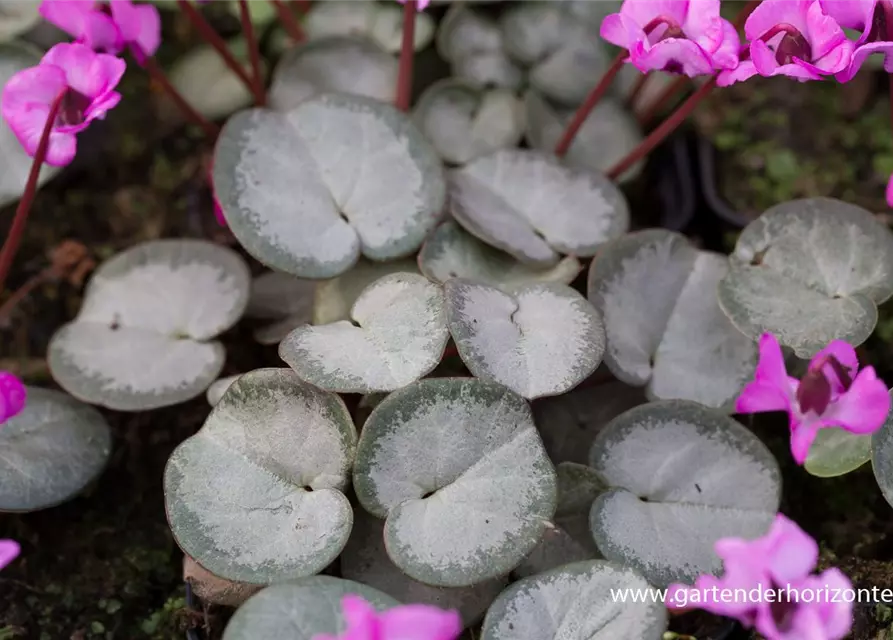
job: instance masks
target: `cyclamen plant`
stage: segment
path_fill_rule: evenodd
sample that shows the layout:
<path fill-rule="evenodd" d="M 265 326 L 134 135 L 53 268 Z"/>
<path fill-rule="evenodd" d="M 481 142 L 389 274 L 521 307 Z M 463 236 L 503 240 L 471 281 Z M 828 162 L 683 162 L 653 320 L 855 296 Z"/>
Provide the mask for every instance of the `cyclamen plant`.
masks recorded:
<path fill-rule="evenodd" d="M 162 41 L 158 9 L 128 2 L 44 0 L 39 13 L 74 39 L 51 47 L 33 67 L 18 69 L 4 85 L 0 113 L 33 163 L 0 257 L 0 287 L 6 282 L 45 165 L 63 168 L 76 160 L 79 134 L 118 105 L 127 51 L 213 145 L 208 206 L 242 253 L 206 240 L 170 239 L 141 243 L 108 259 L 93 272 L 78 315 L 55 333 L 47 349 L 48 368 L 64 393 L 22 385 L 12 374 L 0 373 L 0 446 L 14 455 L 0 458 L 0 512 L 46 509 L 74 497 L 100 475 L 112 451 L 111 429 L 93 404 L 114 411 L 145 412 L 206 396 L 212 407 L 200 429 L 173 450 L 164 473 L 165 509 L 173 536 L 188 558 L 190 581 L 204 600 L 237 606 L 224 640 L 453 640 L 470 627 L 484 640 L 543 640 L 570 637 L 660 640 L 678 611 L 697 608 L 736 620 L 771 640 L 835 640 L 851 631 L 854 611 L 847 603 L 717 599 L 716 590 L 803 591 L 854 586 L 834 567 L 816 575 L 819 543 L 780 513 L 782 472 L 840 476 L 871 461 L 882 492 L 893 504 L 893 427 L 890 392 L 872 366 L 859 366 L 856 350 L 876 328 L 879 305 L 893 296 L 893 233 L 868 210 L 824 197 L 780 203 L 744 228 L 729 256 L 708 250 L 677 231 L 645 228 L 622 187 L 640 175 L 642 162 L 713 90 L 758 76 L 848 82 L 872 53 L 889 55 L 889 2 L 786 0 L 749 1 L 732 22 L 720 17 L 720 0 L 626 0 L 612 14 L 586 18 L 594 3 L 507 3 L 495 19 L 457 3 L 439 21 L 428 1 L 313 3 L 299 21 L 291 5 L 273 1 L 281 27 L 297 45 L 278 60 L 267 90 L 258 35 L 245 0 L 236 3 L 246 50 L 243 61 L 189 0 L 176 5 L 203 39 L 239 98 L 221 126 L 180 92 L 153 59 Z M 640 73 L 635 92 L 660 73 L 705 81 L 647 136 L 634 114 L 611 94 L 624 68 Z M 280 361 L 222 377 L 227 355 L 220 337 L 246 316 L 273 322 L 257 330 L 257 341 L 277 345 Z M 792 460 L 780 460 L 732 414 L 787 413 Z M 433 84 L 413 103 L 414 53 L 434 40 L 453 76 Z M 612 592 L 667 588 L 667 600 L 612 598 Z M 0 568 L 20 553 L 17 543 L 0 540 Z M 271 270 L 254 278 L 245 255 Z M 653 112 L 680 90 L 673 80 Z M 53 462 L 63 455 L 73 462 L 62 473 Z"/>

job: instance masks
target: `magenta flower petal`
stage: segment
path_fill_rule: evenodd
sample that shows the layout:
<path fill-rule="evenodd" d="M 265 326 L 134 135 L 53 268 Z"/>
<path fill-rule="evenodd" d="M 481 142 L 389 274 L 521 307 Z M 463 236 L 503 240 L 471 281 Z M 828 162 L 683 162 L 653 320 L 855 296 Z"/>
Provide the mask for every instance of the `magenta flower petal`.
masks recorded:
<path fill-rule="evenodd" d="M 129 0 L 110 0 L 110 6 L 113 18 L 119 30 L 124 41 L 135 46 L 141 55 L 148 57 L 153 56 L 160 45 L 161 39 L 161 25 L 160 16 L 156 7 L 147 4 L 135 5 Z"/>
<path fill-rule="evenodd" d="M 627 27 L 624 23 L 622 15 L 618 14 L 611 14 L 605 17 L 602 22 L 600 28 L 600 36 L 608 42 L 624 49 L 628 49 L 630 45 L 629 31 Z M 644 33 L 639 29 L 637 30 L 642 33 L 641 37 L 644 38 Z"/>
<path fill-rule="evenodd" d="M 891 175 L 887 185 L 885 195 L 888 206 L 893 207 L 893 175 Z"/>
<path fill-rule="evenodd" d="M 671 68 L 677 65 L 680 72 L 689 76 L 705 75 L 713 72 L 713 62 L 704 50 L 691 40 L 670 38 L 661 41 L 647 49 L 645 45 L 641 42 L 636 43 L 630 51 L 630 59 L 633 65 L 641 71 L 646 72 L 651 70 Z"/>
<path fill-rule="evenodd" d="M 754 41 L 780 24 L 787 24 L 804 34 L 808 33 L 807 15 L 809 8 L 815 0 L 763 0 L 752 12 L 745 22 L 744 31 L 748 40 Z"/>
<path fill-rule="evenodd" d="M 737 67 L 731 69 L 727 69 L 720 72 L 717 78 L 717 87 L 726 87 L 736 83 L 744 81 L 758 74 L 752 60 L 741 60 Z"/>
<path fill-rule="evenodd" d="M 831 17 L 841 26 L 850 29 L 863 30 L 871 24 L 877 0 L 820 0 L 820 4 L 825 14 Z"/>
<path fill-rule="evenodd" d="M 875 54 L 880 54 L 884 55 L 884 68 L 886 72 L 893 73 L 893 42 L 884 41 L 880 41 L 856 46 L 849 64 L 846 68 L 835 76 L 839 82 L 847 82 L 852 79 L 861 68 L 868 57 Z"/>
<path fill-rule="evenodd" d="M 853 603 L 841 602 L 830 602 L 819 608 L 820 616 L 828 640 L 840 640 L 848 635 L 853 623 Z M 838 568 L 829 568 L 812 579 L 820 589 L 826 587 L 832 592 L 844 593 L 853 587 L 851 582 Z"/>
<path fill-rule="evenodd" d="M 734 70 L 739 64 L 739 57 L 741 49 L 740 39 L 737 31 L 732 24 L 724 20 L 720 22 L 722 27 L 720 43 L 712 53 L 712 59 L 717 69 L 726 70 Z"/>
<path fill-rule="evenodd" d="M 810 361 L 809 368 L 812 369 L 816 363 L 823 363 L 828 356 L 832 356 L 849 371 L 851 376 L 855 376 L 858 371 L 858 360 L 855 348 L 847 342 L 840 340 L 834 340 L 816 354 Z"/>
<path fill-rule="evenodd" d="M 784 357 L 780 345 L 772 333 L 763 333 L 759 340 L 759 359 L 755 374 L 755 380 L 780 387 L 784 387 L 788 383 L 788 379 Z"/>
<path fill-rule="evenodd" d="M 417 0 L 417 11 L 422 11 L 427 8 L 427 7 L 431 0 Z M 402 4 L 405 4 L 406 0 L 396 0 Z"/>
<path fill-rule="evenodd" d="M 799 422 L 792 426 L 791 437 L 791 448 L 792 456 L 798 465 L 803 465 L 807 459 L 809 450 L 817 435 L 818 431 L 823 425 L 817 420 Z"/>
<path fill-rule="evenodd" d="M 51 48 L 45 55 L 41 63 L 55 66 L 61 68 L 65 73 L 67 83 L 70 88 L 88 98 L 96 98 L 101 96 L 118 84 L 126 68 L 126 63 L 121 59 L 108 54 L 97 54 L 84 45 L 62 43 Z"/>
<path fill-rule="evenodd" d="M 457 611 L 445 611 L 433 606 L 419 605 L 407 605 L 392 609 L 381 615 L 381 638 L 399 640 L 455 640 L 462 631 L 463 626 Z"/>
<path fill-rule="evenodd" d="M 119 29 L 112 17 L 99 11 L 93 11 L 85 17 L 81 34 L 76 41 L 81 42 L 92 49 L 112 54 L 119 54 L 123 48 L 123 40 Z"/>
<path fill-rule="evenodd" d="M 775 386 L 755 381 L 746 385 L 737 398 L 734 411 L 745 414 L 778 411 L 789 411 L 791 402 L 787 393 Z"/>
<path fill-rule="evenodd" d="M 0 569 L 3 569 L 19 556 L 21 550 L 19 544 L 13 540 L 3 539 L 0 542 Z"/>
<path fill-rule="evenodd" d="M 0 371 L 0 424 L 20 413 L 25 408 L 27 392 L 25 387 L 18 377 L 8 372 Z"/>
<path fill-rule="evenodd" d="M 783 584 L 806 578 L 818 563 L 819 549 L 817 542 L 784 515 L 778 514 L 766 537 L 770 543 L 767 556 L 768 571 L 773 579 L 777 584 Z"/>
<path fill-rule="evenodd" d="M 47 20 L 90 48 L 108 51 L 114 53 L 121 51 L 121 39 L 119 31 L 111 17 L 98 10 L 98 4 L 92 0 L 43 0 L 39 9 L 40 14 Z"/>
<path fill-rule="evenodd" d="M 868 366 L 861 370 L 846 393 L 840 395 L 822 416 L 822 421 L 825 426 L 837 426 L 856 434 L 872 434 L 883 426 L 891 407 L 890 395 L 884 382 L 878 379 L 873 367 Z"/>

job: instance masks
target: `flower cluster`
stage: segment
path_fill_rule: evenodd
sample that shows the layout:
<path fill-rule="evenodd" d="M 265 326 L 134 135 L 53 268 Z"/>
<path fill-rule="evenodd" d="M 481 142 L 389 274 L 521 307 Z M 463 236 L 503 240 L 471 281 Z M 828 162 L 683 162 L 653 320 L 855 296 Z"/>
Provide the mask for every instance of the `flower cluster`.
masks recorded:
<path fill-rule="evenodd" d="M 607 16 L 601 26 L 601 37 L 629 51 L 628 61 L 644 72 L 658 70 L 691 76 L 717 74 L 717 85 L 726 86 L 757 75 L 766 76 L 785 75 L 803 81 L 833 76 L 845 83 L 854 76 L 869 55 L 879 53 L 885 54 L 885 69 L 893 72 L 893 4 L 888 0 L 763 0 L 747 19 L 744 26 L 747 45 L 742 48 L 736 29 L 719 15 L 720 0 L 625 0 L 619 13 Z M 844 28 L 859 30 L 861 34 L 855 42 L 847 38 Z"/>
<path fill-rule="evenodd" d="M 28 154 L 35 157 L 49 119 L 52 123 L 44 159 L 49 165 L 62 166 L 69 164 L 76 155 L 77 140 L 76 135 L 88 127 L 91 121 L 103 118 L 122 98 L 115 90 L 127 66 L 117 55 L 127 47 L 139 61 L 153 55 L 160 42 L 160 18 L 156 8 L 150 5 L 133 5 L 130 0 L 112 0 L 108 5 L 86 0 L 44 0 L 40 7 L 40 14 L 47 20 L 73 36 L 76 41 L 56 45 L 47 52 L 38 66 L 20 71 L 7 82 L 0 100 L 0 112 Z"/>
<path fill-rule="evenodd" d="M 357 595 L 348 595 L 341 601 L 347 629 L 341 636 L 317 635 L 312 640 L 455 640 L 462 631 L 462 623 L 457 611 L 445 611 L 432 606 L 422 605 L 406 605 L 393 608 L 379 614 L 371 605 Z"/>
<path fill-rule="evenodd" d="M 736 403 L 736 412 L 747 413 L 786 411 L 789 417 L 792 455 L 798 464 L 803 464 L 819 429 L 827 427 L 839 427 L 854 434 L 871 434 L 882 427 L 891 407 L 891 400 L 885 384 L 877 376 L 873 368 L 869 366 L 860 370 L 855 350 L 851 345 L 839 340 L 833 341 L 810 361 L 806 374 L 799 380 L 788 376 L 780 345 L 772 334 L 764 334 L 759 341 L 760 358 L 755 374 L 755 379 L 744 388 Z"/>
<path fill-rule="evenodd" d="M 768 640 L 839 640 L 848 634 L 853 620 L 853 602 L 845 596 L 852 588 L 852 584 L 840 570 L 832 568 L 813 575 L 818 559 L 818 544 L 784 515 L 778 514 L 769 532 L 763 537 L 751 541 L 735 538 L 720 539 L 715 546 L 715 552 L 723 560 L 724 574 L 720 578 L 710 575 L 700 576 L 693 585 L 671 584 L 667 593 L 667 607 L 678 609 L 698 608 L 739 620 L 745 627 L 752 627 Z"/>

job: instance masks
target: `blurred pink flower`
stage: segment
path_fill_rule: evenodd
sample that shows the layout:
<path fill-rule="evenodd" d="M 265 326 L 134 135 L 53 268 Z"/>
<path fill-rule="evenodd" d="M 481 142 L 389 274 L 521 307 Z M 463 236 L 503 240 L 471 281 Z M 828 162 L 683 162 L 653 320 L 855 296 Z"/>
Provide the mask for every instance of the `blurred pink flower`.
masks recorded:
<path fill-rule="evenodd" d="M 14 375 L 8 372 L 0 371 L 0 424 L 19 414 L 24 409 L 26 402 L 26 389 L 22 382 Z"/>
<path fill-rule="evenodd" d="M 833 567 L 817 575 L 812 574 L 818 560 L 818 544 L 793 522 L 781 514 L 777 514 L 775 521 L 766 536 L 753 540 L 726 538 L 718 540 L 713 549 L 723 562 L 724 574 L 720 577 L 705 575 L 698 577 L 693 586 L 673 584 L 668 587 L 667 607 L 678 609 L 699 608 L 716 614 L 738 619 L 745 627 L 751 627 L 768 640 L 840 640 L 848 634 L 853 621 L 853 605 L 844 600 L 844 591 L 852 588 L 852 584 L 841 571 Z"/>
<path fill-rule="evenodd" d="M 461 632 L 463 627 L 457 611 L 445 611 L 436 607 L 416 604 L 399 606 L 379 613 L 368 603 L 358 596 L 350 594 L 342 599 L 342 608 L 347 627 L 346 631 L 339 636 L 325 635 L 315 635 L 312 640 L 455 640 Z"/>
<path fill-rule="evenodd" d="M 843 27 L 863 31 L 855 43 L 855 50 L 850 63 L 847 68 L 835 76 L 839 81 L 846 82 L 853 78 L 868 56 L 877 53 L 884 54 L 884 68 L 889 73 L 893 72 L 893 6 L 889 0 L 820 0 L 824 12 L 833 18 Z"/>
<path fill-rule="evenodd" d="M 819 0 L 763 0 L 754 10 L 745 22 L 745 34 L 750 43 L 748 56 L 744 56 L 736 69 L 720 73 L 717 84 L 724 87 L 759 74 L 765 76 L 786 75 L 802 81 L 820 79 L 824 76 L 836 74 L 846 69 L 852 60 L 854 44 L 847 39 L 843 30 L 834 18 L 824 13 Z"/>
<path fill-rule="evenodd" d="M 112 55 L 96 53 L 83 44 L 62 43 L 55 46 L 46 53 L 38 66 L 25 69 L 12 76 L 5 86 L 0 101 L 0 112 L 29 155 L 35 154 L 52 105 L 57 98 L 64 93 L 61 108 L 52 129 L 46 160 L 49 165 L 64 166 L 72 161 L 76 152 L 76 134 L 85 129 L 92 120 L 104 118 L 108 110 L 116 106 L 122 97 L 114 89 L 123 75 L 126 65 L 124 61 Z"/>
<path fill-rule="evenodd" d="M 659 70 L 691 76 L 710 74 L 717 70 L 733 69 L 737 66 L 740 43 L 737 32 L 732 25 L 719 16 L 720 0 L 624 0 L 619 13 L 608 15 L 601 24 L 601 36 L 611 43 L 628 50 L 630 62 L 641 71 Z"/>
<path fill-rule="evenodd" d="M 827 427 L 838 427 L 855 434 L 870 434 L 881 428 L 890 410 L 891 402 L 887 387 L 877 376 L 871 365 L 860 370 L 855 349 L 845 342 L 836 339 L 813 357 L 803 378 L 799 380 L 788 376 L 780 346 L 772 334 L 767 333 L 760 337 L 759 348 L 760 355 L 754 381 L 745 386 L 736 403 L 736 411 L 740 413 L 783 411 L 788 412 L 791 435 L 791 450 L 796 463 L 803 464 L 819 429 Z"/>
<path fill-rule="evenodd" d="M 891 175 L 886 188 L 886 200 L 889 207 L 893 208 L 893 175 Z"/>
<path fill-rule="evenodd" d="M 0 569 L 2 569 L 9 565 L 20 553 L 20 545 L 15 541 L 7 539 L 0 539 Z"/>
<path fill-rule="evenodd" d="M 422 11 L 426 9 L 430 2 L 430 0 L 417 0 L 417 11 Z M 406 0 L 398 0 L 401 4 L 405 4 Z"/>
<path fill-rule="evenodd" d="M 130 44 L 139 59 L 152 56 L 160 45 L 161 33 L 160 17 L 157 8 L 149 4 L 134 5 L 130 0 L 112 0 L 107 4 L 90 0 L 43 0 L 39 10 L 45 19 L 73 36 L 76 40 L 96 50 L 117 54 Z"/>

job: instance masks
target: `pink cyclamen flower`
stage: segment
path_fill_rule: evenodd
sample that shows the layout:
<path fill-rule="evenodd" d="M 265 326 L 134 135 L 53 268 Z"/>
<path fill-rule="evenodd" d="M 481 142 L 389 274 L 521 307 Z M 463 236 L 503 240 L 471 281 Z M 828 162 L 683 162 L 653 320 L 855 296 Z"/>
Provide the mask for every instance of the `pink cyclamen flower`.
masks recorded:
<path fill-rule="evenodd" d="M 0 569 L 2 569 L 9 565 L 20 553 L 20 547 L 18 543 L 12 540 L 6 539 L 0 539 Z"/>
<path fill-rule="evenodd" d="M 130 0 L 112 0 L 107 4 L 90 0 L 43 0 L 40 9 L 41 15 L 48 21 L 73 36 L 76 41 L 96 50 L 116 54 L 131 45 L 138 58 L 152 56 L 160 45 L 161 33 L 160 17 L 157 8 L 149 4 L 134 5 Z"/>
<path fill-rule="evenodd" d="M 887 185 L 885 194 L 887 203 L 893 209 L 893 175 L 891 175 Z"/>
<path fill-rule="evenodd" d="M 740 45 L 738 34 L 731 24 L 719 16 L 720 0 L 624 0 L 619 13 L 609 15 L 603 20 L 600 32 L 603 39 L 628 50 L 630 63 L 643 72 L 657 70 L 694 76 L 712 73 L 717 70 L 734 69 L 738 64 Z"/>
<path fill-rule="evenodd" d="M 26 402 L 26 389 L 22 382 L 14 375 L 8 372 L 0 371 L 0 424 L 19 414 L 24 409 Z"/>
<path fill-rule="evenodd" d="M 745 626 L 755 628 L 760 635 L 768 640 L 840 640 L 848 634 L 853 622 L 853 604 L 845 601 L 845 591 L 852 589 L 852 584 L 840 570 L 832 567 L 817 575 L 812 574 L 818 560 L 818 546 L 812 538 L 782 514 L 778 514 L 770 530 L 764 537 L 753 540 L 726 538 L 718 540 L 713 549 L 723 562 L 724 572 L 720 578 L 710 575 L 699 576 L 693 586 L 674 584 L 668 588 L 666 606 L 677 609 L 699 608 L 719 615 L 735 618 Z"/>
<path fill-rule="evenodd" d="M 745 22 L 745 34 L 750 43 L 748 56 L 744 57 L 736 69 L 720 73 L 717 84 L 723 87 L 747 79 L 758 74 L 764 76 L 785 75 L 803 81 L 820 79 L 824 76 L 837 74 L 849 66 L 853 56 L 854 44 L 846 38 L 844 31 L 834 18 L 824 13 L 819 0 L 763 0 L 754 10 Z"/>
<path fill-rule="evenodd" d="M 317 635 L 312 640 L 455 640 L 462 631 L 462 624 L 458 612 L 442 610 L 436 607 L 424 605 L 403 605 L 379 613 L 368 603 L 358 596 L 350 594 L 342 599 L 342 607 L 347 627 L 346 631 L 339 636 Z"/>
<path fill-rule="evenodd" d="M 122 96 L 114 90 L 123 75 L 126 65 L 124 61 L 112 55 L 95 53 L 86 45 L 63 43 L 55 46 L 46 53 L 38 66 L 25 69 L 13 75 L 4 87 L 0 104 L 0 112 L 28 154 L 34 156 L 53 103 L 63 93 L 61 108 L 51 131 L 46 162 L 54 166 L 64 166 L 72 161 L 76 152 L 76 134 L 86 129 L 92 120 L 104 118 L 107 111 L 117 105 Z"/>
<path fill-rule="evenodd" d="M 893 3 L 889 0 L 820 0 L 825 13 L 833 18 L 843 27 L 863 31 L 855 44 L 855 49 L 850 63 L 847 68 L 835 76 L 840 82 L 847 82 L 855 76 L 868 56 L 877 53 L 884 54 L 884 68 L 889 73 L 893 72 Z"/>
<path fill-rule="evenodd" d="M 417 11 L 423 11 L 427 7 L 431 0 L 417 0 Z M 398 0 L 401 4 L 405 4 L 406 0 Z"/>
<path fill-rule="evenodd" d="M 751 413 L 774 411 L 786 411 L 789 416 L 792 455 L 798 464 L 804 464 L 810 447 L 820 428 L 839 427 L 854 434 L 870 434 L 881 428 L 890 410 L 891 402 L 886 385 L 879 379 L 871 365 L 860 370 L 855 349 L 846 342 L 835 340 L 813 357 L 803 378 L 799 380 L 788 376 L 780 346 L 772 334 L 767 333 L 760 337 L 759 350 L 760 355 L 754 381 L 747 384 L 736 401 L 736 412 Z"/>

